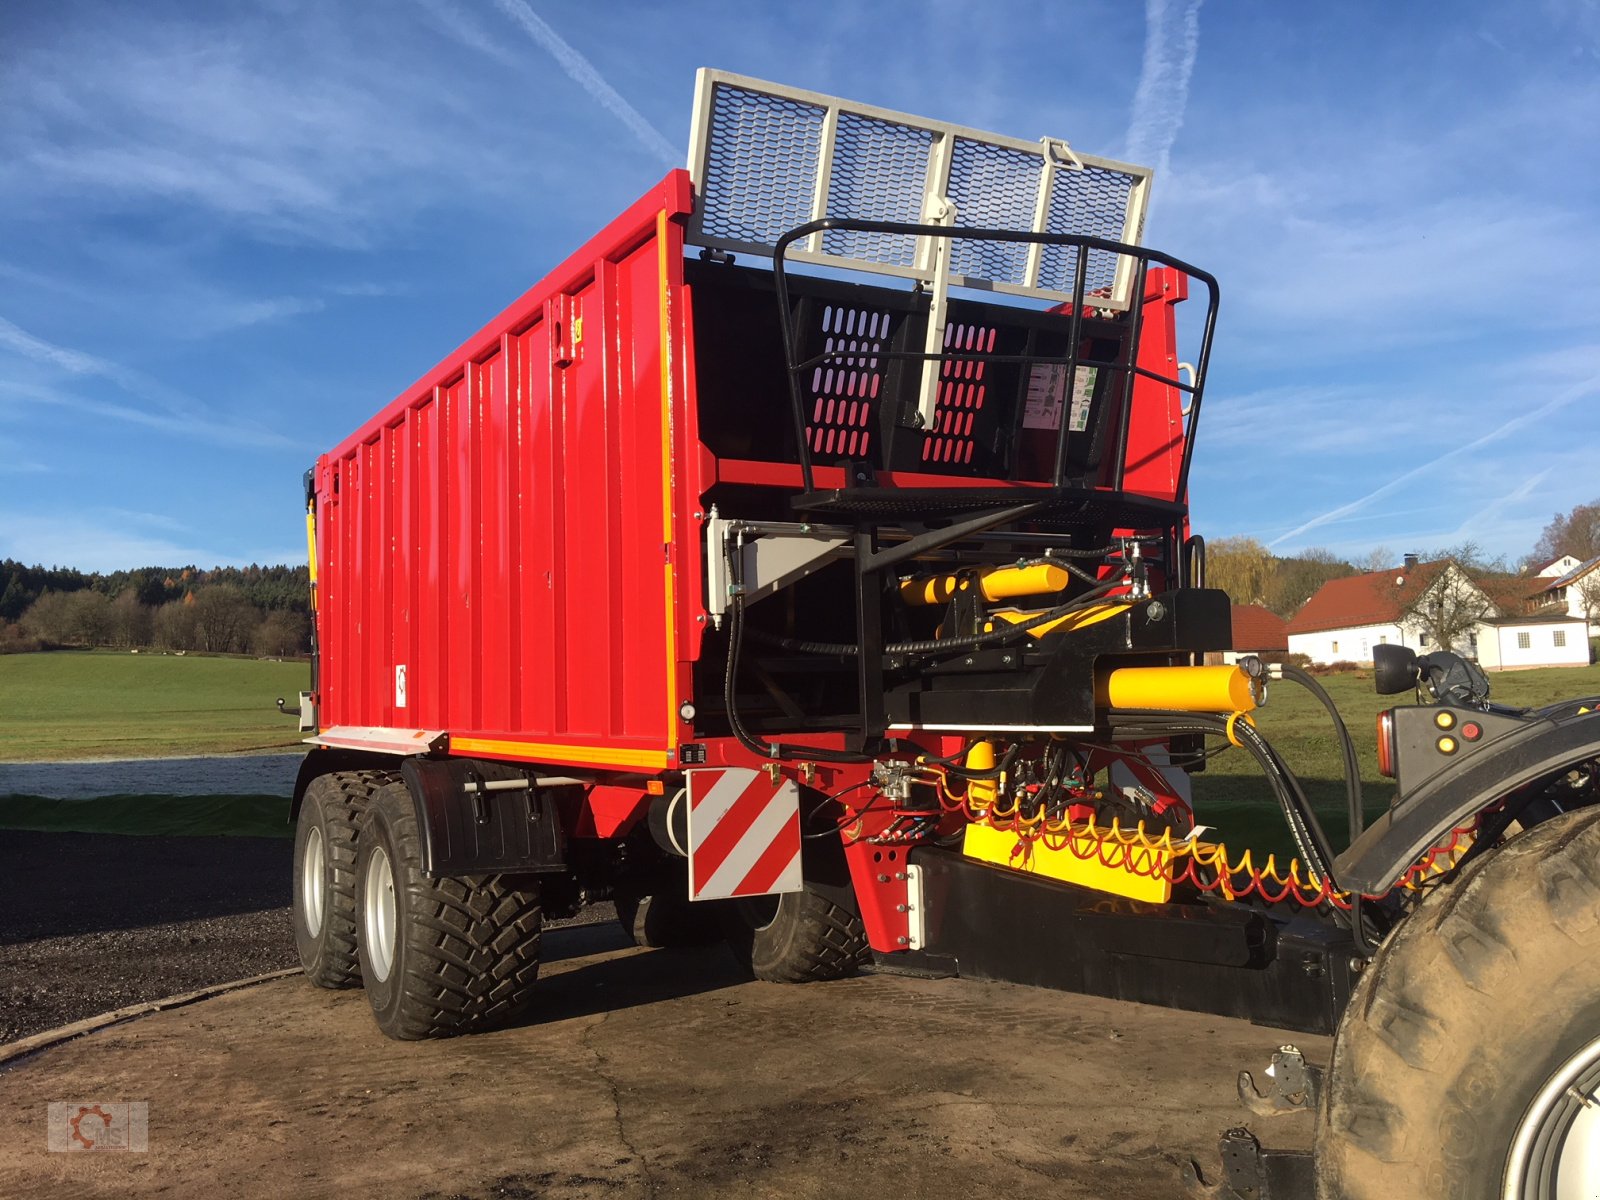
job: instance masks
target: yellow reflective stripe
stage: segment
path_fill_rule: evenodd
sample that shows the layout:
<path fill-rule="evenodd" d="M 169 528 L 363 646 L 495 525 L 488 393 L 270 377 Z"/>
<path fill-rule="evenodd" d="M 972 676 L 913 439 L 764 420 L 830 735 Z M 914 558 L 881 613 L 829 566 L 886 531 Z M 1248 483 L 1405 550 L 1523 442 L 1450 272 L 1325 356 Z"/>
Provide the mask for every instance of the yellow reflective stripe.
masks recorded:
<path fill-rule="evenodd" d="M 622 749 L 554 743 L 543 743 L 452 736 L 448 741 L 452 753 L 485 755 L 534 760 L 560 760 L 607 766 L 662 769 L 669 765 L 669 753 L 665 750 Z"/>

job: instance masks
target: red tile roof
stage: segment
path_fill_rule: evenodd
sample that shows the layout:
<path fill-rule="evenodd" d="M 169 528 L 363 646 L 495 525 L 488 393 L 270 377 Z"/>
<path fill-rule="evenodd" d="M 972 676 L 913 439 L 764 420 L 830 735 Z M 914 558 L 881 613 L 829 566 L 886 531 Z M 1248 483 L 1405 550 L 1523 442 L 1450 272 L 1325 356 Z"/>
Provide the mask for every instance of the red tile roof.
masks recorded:
<path fill-rule="evenodd" d="M 1362 626 L 1397 623 L 1410 606 L 1438 577 L 1451 560 L 1445 559 L 1420 564 L 1408 571 L 1401 567 L 1331 580 L 1320 588 L 1287 623 L 1287 634 L 1308 633 Z"/>
<path fill-rule="evenodd" d="M 1232 605 L 1233 646 L 1239 651 L 1287 650 L 1287 623 L 1278 615 L 1259 605 Z"/>

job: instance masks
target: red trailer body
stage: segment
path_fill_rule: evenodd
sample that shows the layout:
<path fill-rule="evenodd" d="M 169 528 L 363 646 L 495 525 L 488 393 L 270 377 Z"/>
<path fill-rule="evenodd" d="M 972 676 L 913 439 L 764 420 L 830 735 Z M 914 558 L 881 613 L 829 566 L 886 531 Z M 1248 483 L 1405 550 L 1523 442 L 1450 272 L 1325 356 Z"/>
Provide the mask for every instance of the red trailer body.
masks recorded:
<path fill-rule="evenodd" d="M 698 642 L 698 541 L 691 516 L 706 466 L 695 425 L 683 275 L 682 219 L 691 205 L 688 176 L 677 170 L 327 456 L 315 468 L 322 725 L 446 733 L 452 751 L 507 759 L 657 771 L 673 764 L 683 725 L 677 711 Z"/>
<path fill-rule="evenodd" d="M 760 456 L 717 456 L 700 440 L 690 288 L 684 280 L 684 222 L 694 202 L 687 172 L 675 170 L 547 277 L 519 298 L 317 464 L 315 486 L 320 674 L 317 700 L 325 744 L 376 748 L 436 743 L 457 754 L 654 773 L 675 768 L 679 745 L 695 736 L 679 707 L 693 697 L 691 673 L 707 621 L 701 498 L 714 483 L 753 485 L 788 494 L 802 486 L 799 465 Z M 1187 277 L 1175 270 L 1152 269 L 1145 289 L 1139 362 L 1148 372 L 1133 382 L 1124 491 L 1176 502 L 1185 442 L 1180 391 L 1160 378 L 1177 372 L 1174 306 L 1187 296 Z M 1038 489 L 1036 481 L 900 470 L 879 474 L 887 486 Z M 817 465 L 818 486 L 843 486 L 843 467 Z M 943 383 L 944 397 L 970 391 L 980 405 L 984 384 Z M 936 458 L 951 440 L 935 429 L 924 444 Z"/>

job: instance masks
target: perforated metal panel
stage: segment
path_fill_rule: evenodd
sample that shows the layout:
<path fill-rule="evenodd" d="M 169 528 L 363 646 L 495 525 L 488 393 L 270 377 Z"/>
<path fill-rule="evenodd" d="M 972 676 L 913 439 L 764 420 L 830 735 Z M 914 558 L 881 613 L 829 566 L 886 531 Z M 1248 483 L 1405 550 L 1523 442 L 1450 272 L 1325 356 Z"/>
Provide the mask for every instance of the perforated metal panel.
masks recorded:
<path fill-rule="evenodd" d="M 957 226 L 1097 237 L 1136 244 L 1140 234 L 1151 172 L 1145 168 L 1077 154 L 1059 139 L 1030 142 L 880 109 L 727 73 L 700 71 L 689 165 L 697 194 L 688 239 L 692 244 L 770 255 L 779 237 L 798 226 L 826 216 L 911 223 L 934 223 L 948 200 Z M 1075 283 L 1076 250 L 1032 244 L 956 240 L 950 243 L 950 284 L 1070 301 Z M 834 230 L 816 234 L 789 249 L 789 258 L 916 279 L 930 279 L 934 255 L 929 240 L 883 233 Z M 1126 308 L 1129 271 L 1116 255 L 1099 251 L 1089 255 L 1084 286 L 1102 307 Z"/>
<path fill-rule="evenodd" d="M 846 357 L 814 368 L 809 383 L 811 407 L 806 432 L 808 448 L 815 457 L 825 460 L 865 460 L 870 457 L 877 404 L 882 381 L 883 353 L 890 333 L 890 317 L 888 312 L 829 304 L 821 309 L 821 325 L 824 336 L 823 349 Z"/>

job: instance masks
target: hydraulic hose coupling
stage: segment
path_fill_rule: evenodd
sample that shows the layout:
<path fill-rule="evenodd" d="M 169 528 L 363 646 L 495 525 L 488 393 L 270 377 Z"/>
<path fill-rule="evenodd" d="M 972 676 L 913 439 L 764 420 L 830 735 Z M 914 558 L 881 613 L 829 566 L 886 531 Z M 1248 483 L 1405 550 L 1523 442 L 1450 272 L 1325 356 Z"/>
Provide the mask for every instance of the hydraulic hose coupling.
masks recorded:
<path fill-rule="evenodd" d="M 1191 666 L 1123 668 L 1111 672 L 1103 682 L 1099 701 L 1112 709 L 1143 709 L 1221 713 L 1248 712 L 1265 702 L 1263 682 L 1239 665 L 1228 666 Z"/>

